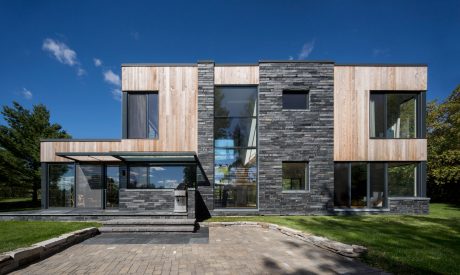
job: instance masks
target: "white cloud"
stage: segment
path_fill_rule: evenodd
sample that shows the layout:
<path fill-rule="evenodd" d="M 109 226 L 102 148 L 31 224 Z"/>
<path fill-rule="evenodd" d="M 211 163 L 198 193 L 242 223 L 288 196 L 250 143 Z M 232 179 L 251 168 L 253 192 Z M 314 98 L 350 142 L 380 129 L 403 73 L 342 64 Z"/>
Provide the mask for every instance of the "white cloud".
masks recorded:
<path fill-rule="evenodd" d="M 119 87 L 121 84 L 120 77 L 111 70 L 108 70 L 103 73 L 104 77 L 104 80 L 109 83 Z"/>
<path fill-rule="evenodd" d="M 102 61 L 101 60 L 97 58 L 93 58 L 94 66 L 97 67 L 101 66 L 102 65 Z"/>
<path fill-rule="evenodd" d="M 22 91 L 22 95 L 25 99 L 29 100 L 32 99 L 33 95 L 31 91 L 25 88 L 24 87 Z"/>
<path fill-rule="evenodd" d="M 81 68 L 77 68 L 77 74 L 78 76 L 82 76 L 86 74 L 86 71 L 85 70 Z"/>
<path fill-rule="evenodd" d="M 122 91 L 119 89 L 112 89 L 111 91 L 113 98 L 114 99 L 121 102 L 122 100 Z"/>
<path fill-rule="evenodd" d="M 73 66 L 78 64 L 77 55 L 75 51 L 71 49 L 65 44 L 59 41 L 48 38 L 44 40 L 42 47 L 43 50 L 48 52 L 54 55 L 55 58 L 60 62 L 67 65 Z"/>
<path fill-rule="evenodd" d="M 312 40 L 312 41 L 305 43 L 302 48 L 299 54 L 298 55 L 298 59 L 301 60 L 305 59 L 306 58 L 310 55 L 314 48 L 315 44 L 315 40 Z"/>
<path fill-rule="evenodd" d="M 293 56 L 289 56 L 289 60 L 293 60 L 294 59 Z"/>

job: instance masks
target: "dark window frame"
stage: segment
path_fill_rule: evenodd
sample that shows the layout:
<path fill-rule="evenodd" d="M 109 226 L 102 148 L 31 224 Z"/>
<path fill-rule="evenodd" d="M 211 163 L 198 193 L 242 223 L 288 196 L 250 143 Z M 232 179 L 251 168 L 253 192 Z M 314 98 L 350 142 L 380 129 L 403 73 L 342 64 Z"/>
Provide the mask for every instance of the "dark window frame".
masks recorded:
<path fill-rule="evenodd" d="M 307 160 L 303 161 L 292 161 L 288 160 L 290 161 L 282 161 L 282 178 L 281 176 L 282 182 L 282 193 L 297 193 L 310 192 L 311 190 L 310 177 L 311 173 L 310 166 L 310 161 Z M 305 164 L 304 170 L 305 176 L 305 185 L 304 189 L 283 189 L 284 172 L 283 168 L 283 164 L 289 164 L 287 163 Z"/>
<path fill-rule="evenodd" d="M 153 188 L 149 187 L 145 188 L 141 188 L 131 187 L 130 185 L 131 167 L 143 167 L 147 168 L 147 186 L 150 186 L 150 177 L 149 175 L 150 167 L 167 166 L 171 166 L 176 167 L 181 166 L 185 167 L 186 166 L 190 166 L 194 168 L 195 172 L 195 178 L 193 186 L 187 186 L 187 188 L 195 188 L 198 186 L 198 182 L 196 169 L 198 168 L 198 164 L 194 162 L 169 162 L 165 163 L 155 162 L 132 162 L 127 165 L 126 169 L 127 173 L 127 178 L 126 189 L 131 190 L 174 190 L 177 188 Z"/>
<path fill-rule="evenodd" d="M 369 112 L 368 123 L 368 129 L 369 139 L 426 139 L 426 91 L 422 90 L 396 90 L 392 91 L 384 90 L 371 90 L 369 93 L 368 108 Z M 416 95 L 416 130 L 415 137 L 409 138 L 400 138 L 388 137 L 387 128 L 387 119 L 388 115 L 387 106 L 387 100 L 388 94 L 411 94 Z M 384 97 L 383 109 L 384 109 L 384 123 L 385 137 L 375 137 L 371 136 L 371 98 L 371 94 L 382 94 Z"/>
<path fill-rule="evenodd" d="M 214 193 L 215 189 L 215 173 L 216 153 L 216 149 L 223 149 L 246 150 L 256 150 L 256 162 L 255 166 L 257 167 L 256 184 L 256 207 L 215 207 L 215 209 L 233 209 L 237 210 L 242 209 L 259 209 L 259 152 L 258 148 L 259 140 L 259 135 L 258 131 L 259 123 L 258 116 L 259 118 L 259 85 L 255 84 L 219 84 L 213 86 L 213 127 L 212 131 L 213 139 L 213 153 L 212 158 L 213 164 L 212 171 L 213 177 L 213 181 L 209 183 L 212 186 L 213 192 L 212 198 L 214 203 L 215 197 Z M 255 127 L 256 131 L 256 146 L 215 146 L 215 140 L 214 131 L 216 120 L 215 122 L 216 117 L 218 119 L 228 118 L 231 119 L 235 118 L 239 118 L 256 119 L 256 123 Z M 215 92 L 216 88 L 252 88 L 256 89 L 256 116 L 227 116 L 217 115 L 216 112 Z"/>
<path fill-rule="evenodd" d="M 282 92 L 282 110 L 291 111 L 309 111 L 310 109 L 310 102 L 311 104 L 310 95 L 310 89 L 284 89 Z M 285 107 L 285 104 L 284 99 L 285 95 L 293 95 L 291 94 L 300 95 L 305 95 L 305 103 L 306 107 L 304 108 L 299 108 Z"/>
<path fill-rule="evenodd" d="M 422 161 L 364 161 L 367 165 L 367 206 L 360 209 L 368 210 L 369 209 L 389 209 L 389 200 L 392 198 L 416 198 L 425 197 L 426 193 L 423 182 L 424 180 L 423 173 L 424 175 L 426 163 Z M 416 176 L 415 189 L 416 196 L 389 196 L 388 167 L 388 163 L 399 163 L 416 164 Z M 371 163 L 379 163 L 384 164 L 384 195 L 385 199 L 383 202 L 383 206 L 380 208 L 371 207 L 371 203 L 370 198 L 371 198 L 370 189 L 370 167 Z M 334 208 L 339 209 L 353 209 L 351 206 L 351 171 L 352 163 L 363 163 L 363 161 L 354 161 L 350 162 L 344 161 L 337 161 L 339 162 L 334 162 L 334 166 L 339 163 L 348 165 L 347 166 L 348 201 L 349 199 L 348 206 L 336 206 L 334 203 Z M 333 201 L 335 202 L 335 198 Z M 334 194 L 335 197 L 335 191 Z"/>
<path fill-rule="evenodd" d="M 159 116 L 160 112 L 159 91 L 126 91 L 126 104 L 126 109 L 125 113 L 126 119 L 126 138 L 129 139 L 143 139 L 158 140 L 160 136 L 159 130 L 160 128 L 160 120 Z M 137 138 L 130 137 L 129 122 L 129 99 L 130 95 L 145 95 L 146 109 L 146 121 L 145 125 L 146 129 L 146 136 L 142 138 L 136 137 Z M 149 98 L 148 96 L 149 94 L 153 94 L 157 95 L 157 117 L 158 123 L 157 128 L 157 136 L 153 138 L 149 138 L 149 124 L 148 122 L 150 114 L 149 102 Z"/>

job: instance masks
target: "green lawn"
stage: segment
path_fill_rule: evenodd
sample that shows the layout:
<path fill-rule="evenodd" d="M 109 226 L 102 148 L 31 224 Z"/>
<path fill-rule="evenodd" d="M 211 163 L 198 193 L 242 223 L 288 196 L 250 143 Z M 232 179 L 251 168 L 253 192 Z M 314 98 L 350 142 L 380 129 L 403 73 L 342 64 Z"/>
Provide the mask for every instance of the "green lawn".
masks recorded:
<path fill-rule="evenodd" d="M 29 210 L 33 210 L 40 209 L 40 201 L 34 203 L 31 198 L 0 198 L 0 212 L 20 211 Z"/>
<path fill-rule="evenodd" d="M 38 242 L 55 237 L 65 233 L 89 227 L 97 227 L 101 224 L 92 222 L 56 222 L 34 221 L 0 221 L 0 253 L 22 247 L 26 247 Z"/>
<path fill-rule="evenodd" d="M 371 265 L 398 274 L 424 274 L 428 273 L 449 274 L 460 274 L 460 207 L 443 204 L 430 204 L 430 215 L 424 216 L 371 215 L 361 216 L 268 216 L 246 217 L 215 217 L 206 221 L 259 221 L 272 223 L 312 233 L 316 235 L 323 236 L 346 243 L 363 245 L 369 248 L 369 253 L 362 260 Z"/>

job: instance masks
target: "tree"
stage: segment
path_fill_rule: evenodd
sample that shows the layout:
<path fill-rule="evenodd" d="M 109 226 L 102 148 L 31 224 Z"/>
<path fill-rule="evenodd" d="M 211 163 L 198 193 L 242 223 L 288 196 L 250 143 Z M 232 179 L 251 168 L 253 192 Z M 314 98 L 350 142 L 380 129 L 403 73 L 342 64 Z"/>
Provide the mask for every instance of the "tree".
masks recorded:
<path fill-rule="evenodd" d="M 429 196 L 435 201 L 460 202 L 459 196 L 460 186 L 460 84 L 443 103 L 439 104 L 435 101 L 429 103 L 428 108 L 427 124 L 428 150 L 427 179 Z"/>
<path fill-rule="evenodd" d="M 17 102 L 13 102 L 13 107 L 4 106 L 1 112 L 7 125 L 0 125 L 0 183 L 5 187 L 14 190 L 20 188 L 32 193 L 32 198 L 33 202 L 37 202 L 38 198 L 38 191 L 41 185 L 40 168 L 40 139 L 45 138 L 68 138 L 72 137 L 65 132 L 59 124 L 51 124 L 49 120 L 50 114 L 46 107 L 41 104 L 33 106 L 32 110 L 26 109 Z"/>

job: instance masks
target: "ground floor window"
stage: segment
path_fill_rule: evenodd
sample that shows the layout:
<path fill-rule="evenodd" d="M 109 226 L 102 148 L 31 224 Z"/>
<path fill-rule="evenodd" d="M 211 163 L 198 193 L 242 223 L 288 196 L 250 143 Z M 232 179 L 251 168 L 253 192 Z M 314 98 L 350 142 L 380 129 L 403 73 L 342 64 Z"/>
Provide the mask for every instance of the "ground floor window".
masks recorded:
<path fill-rule="evenodd" d="M 419 192 L 417 186 L 421 186 L 420 171 L 420 163 L 408 162 L 336 162 L 334 168 L 334 203 L 335 207 L 357 208 L 380 208 L 387 207 L 387 197 L 413 197 L 418 196 Z"/>
<path fill-rule="evenodd" d="M 309 189 L 309 179 L 308 162 L 282 162 L 282 191 L 304 191 Z"/>
<path fill-rule="evenodd" d="M 112 166 L 107 166 L 106 171 L 106 206 L 107 208 L 111 208 L 118 207 L 119 201 L 119 197 L 120 175 L 120 168 L 117 164 L 117 166 L 114 166 L 110 165 Z"/>
<path fill-rule="evenodd" d="M 143 165 L 129 165 L 129 173 L 128 188 L 133 189 L 183 189 L 186 187 L 195 187 L 197 175 L 196 174 L 196 164 L 176 165 L 141 164 Z"/>
<path fill-rule="evenodd" d="M 72 164 L 48 164 L 49 195 L 49 199 L 48 197 L 50 207 L 73 207 L 75 200 L 75 166 Z"/>

